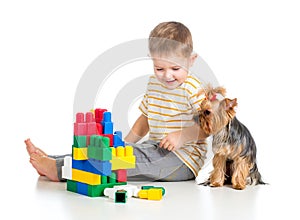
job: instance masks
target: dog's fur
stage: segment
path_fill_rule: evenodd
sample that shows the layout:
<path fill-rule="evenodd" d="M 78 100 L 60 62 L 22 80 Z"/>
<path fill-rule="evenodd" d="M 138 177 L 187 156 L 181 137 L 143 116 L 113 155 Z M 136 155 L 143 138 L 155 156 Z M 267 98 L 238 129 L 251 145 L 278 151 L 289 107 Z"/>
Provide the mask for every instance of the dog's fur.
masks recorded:
<path fill-rule="evenodd" d="M 261 180 L 261 175 L 258 170 L 256 160 L 256 145 L 253 138 L 246 126 L 241 123 L 236 117 L 235 107 L 237 106 L 237 99 L 231 99 L 225 98 L 220 100 L 215 97 L 219 94 L 225 97 L 227 91 L 222 87 L 213 88 L 209 86 L 205 89 L 200 91 L 199 95 L 205 93 L 206 99 L 201 102 L 201 109 L 199 113 L 199 120 L 200 126 L 207 135 L 213 135 L 212 147 L 214 155 L 213 160 L 213 169 L 208 180 L 201 185 L 209 185 L 215 187 L 222 186 L 226 183 L 230 183 L 230 179 L 234 189 L 244 189 L 247 184 L 266 184 Z"/>

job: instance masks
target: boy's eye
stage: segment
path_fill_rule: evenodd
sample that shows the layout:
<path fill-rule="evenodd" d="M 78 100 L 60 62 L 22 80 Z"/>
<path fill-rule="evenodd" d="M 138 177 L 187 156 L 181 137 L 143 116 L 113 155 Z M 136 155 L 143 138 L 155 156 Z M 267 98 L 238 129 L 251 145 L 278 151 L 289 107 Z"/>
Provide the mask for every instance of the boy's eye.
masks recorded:
<path fill-rule="evenodd" d="M 172 69 L 175 71 L 179 70 L 181 68 L 177 67 L 173 67 Z"/>
<path fill-rule="evenodd" d="M 161 68 L 156 68 L 156 71 L 163 71 L 163 69 Z"/>

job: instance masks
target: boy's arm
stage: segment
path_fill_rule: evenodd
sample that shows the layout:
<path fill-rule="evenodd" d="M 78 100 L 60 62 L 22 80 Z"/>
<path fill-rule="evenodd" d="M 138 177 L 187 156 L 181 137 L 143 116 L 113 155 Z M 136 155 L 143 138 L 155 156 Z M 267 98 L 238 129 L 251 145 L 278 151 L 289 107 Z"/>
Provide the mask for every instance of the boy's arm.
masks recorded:
<path fill-rule="evenodd" d="M 200 127 L 196 122 L 193 126 L 188 127 L 181 130 L 169 133 L 165 138 L 161 141 L 159 146 L 170 151 L 178 149 L 184 145 L 186 143 L 192 141 L 203 140 L 207 138 L 208 136 Z"/>
<path fill-rule="evenodd" d="M 141 115 L 136 121 L 130 131 L 124 139 L 127 142 L 135 143 L 137 142 L 147 134 L 149 130 L 148 119 L 145 115 L 141 114 Z"/>

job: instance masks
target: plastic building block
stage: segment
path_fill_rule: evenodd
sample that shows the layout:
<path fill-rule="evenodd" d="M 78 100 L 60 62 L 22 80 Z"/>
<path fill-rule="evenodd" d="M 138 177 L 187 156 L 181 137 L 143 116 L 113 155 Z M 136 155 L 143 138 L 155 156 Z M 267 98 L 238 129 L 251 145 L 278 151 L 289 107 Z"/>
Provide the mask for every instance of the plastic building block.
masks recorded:
<path fill-rule="evenodd" d="M 127 170 L 125 169 L 119 169 L 121 170 L 117 170 L 115 171 L 117 175 L 117 182 L 126 182 L 127 180 Z"/>
<path fill-rule="evenodd" d="M 86 147 L 82 148 L 78 148 L 73 146 L 73 148 L 71 149 L 73 149 L 72 153 L 73 155 L 73 159 L 78 160 L 86 160 L 88 159 L 87 152 L 88 148 Z"/>
<path fill-rule="evenodd" d="M 103 128 L 102 124 L 98 123 L 96 123 L 97 130 L 97 134 L 100 135 L 104 134 L 103 133 Z"/>
<path fill-rule="evenodd" d="M 81 170 L 78 170 L 73 168 L 72 171 L 72 180 L 80 182 L 85 183 L 92 185 L 96 185 L 101 184 L 101 176 L 97 174 L 92 173 Z"/>
<path fill-rule="evenodd" d="M 73 144 L 74 146 L 79 148 L 83 147 L 87 147 L 87 137 L 85 136 L 75 136 L 74 134 L 73 139 Z"/>
<path fill-rule="evenodd" d="M 97 132 L 97 128 L 95 120 L 92 112 L 87 112 L 86 115 L 86 130 L 87 128 L 86 133 L 86 135 L 95 135 L 99 132 Z"/>
<path fill-rule="evenodd" d="M 118 185 L 111 188 L 106 188 L 104 191 L 104 195 L 110 198 L 111 199 L 115 200 L 116 193 L 115 195 L 115 193 L 119 190 L 123 190 L 127 192 L 127 196 L 128 198 L 133 197 L 138 197 L 138 193 L 140 190 L 137 186 L 129 185 Z"/>
<path fill-rule="evenodd" d="M 141 189 L 143 190 L 154 189 L 152 188 L 157 189 L 161 189 L 162 191 L 162 195 L 164 196 L 165 195 L 165 191 L 164 187 L 152 186 L 142 186 Z"/>
<path fill-rule="evenodd" d="M 123 141 L 122 140 L 122 132 L 120 131 L 116 131 L 115 133 L 114 131 L 113 138 L 113 146 L 116 147 L 121 146 L 125 146 L 125 142 Z"/>
<path fill-rule="evenodd" d="M 126 146 L 125 148 L 120 146 L 116 148 L 111 147 L 112 153 L 112 161 L 111 159 L 112 166 L 112 170 L 126 169 L 130 169 L 135 168 L 135 163 L 136 159 L 134 155 L 133 154 L 133 150 L 132 146 Z"/>
<path fill-rule="evenodd" d="M 118 185 L 124 185 L 128 183 L 112 183 L 102 184 L 104 183 L 97 185 L 89 185 L 88 188 L 88 196 L 93 197 L 105 196 L 104 195 L 104 190 L 108 188 L 111 188 Z"/>
<path fill-rule="evenodd" d="M 125 146 L 125 155 L 126 157 L 130 157 L 134 156 L 134 151 L 132 146 Z"/>
<path fill-rule="evenodd" d="M 72 157 L 70 156 L 66 156 L 64 159 L 64 166 L 62 168 L 62 178 L 70 180 L 72 179 Z"/>
<path fill-rule="evenodd" d="M 116 183 L 117 181 L 117 176 L 115 172 L 112 172 L 110 176 L 108 178 L 109 183 Z"/>
<path fill-rule="evenodd" d="M 73 192 L 77 192 L 77 185 L 76 181 L 74 181 L 67 179 L 67 190 Z"/>
<path fill-rule="evenodd" d="M 78 136 L 82 135 L 86 135 L 86 123 L 84 121 L 84 114 L 82 113 L 77 113 L 76 116 L 76 120 L 74 124 L 74 135 Z"/>
<path fill-rule="evenodd" d="M 162 189 L 151 188 L 149 189 L 143 189 L 139 191 L 138 196 L 139 198 L 151 200 L 161 200 L 162 198 Z"/>
<path fill-rule="evenodd" d="M 86 170 L 85 169 L 87 160 L 76 160 L 72 159 L 72 168 L 80 170 L 88 171 Z"/>
<path fill-rule="evenodd" d="M 88 195 L 88 184 L 87 184 L 80 182 L 76 182 L 77 186 L 77 190 L 76 192 L 83 195 Z"/>
<path fill-rule="evenodd" d="M 133 154 L 133 148 L 129 146 L 124 147 L 125 143 L 122 139 L 122 132 L 120 131 L 113 132 L 113 123 L 111 120 L 111 113 L 104 109 L 97 108 L 86 113 L 80 112 L 76 114 L 76 119 L 74 123 L 74 127 L 72 151 L 72 157 L 65 158 L 65 163 L 62 169 L 63 178 L 67 179 L 67 190 L 73 192 L 92 197 L 104 196 L 104 190 L 107 188 L 112 188 L 116 186 L 122 186 L 127 184 L 127 169 L 135 168 L 135 157 Z M 128 190 L 120 190 L 115 197 L 117 197 L 116 203 L 117 202 L 125 203 L 128 196 Z M 115 140 L 118 146 L 115 145 Z M 138 192 L 136 191 L 136 197 Z"/>
<path fill-rule="evenodd" d="M 109 138 L 105 137 L 97 136 L 91 136 L 90 143 L 90 144 L 88 147 L 88 152 L 87 150 L 88 158 L 90 158 L 95 159 L 103 161 L 108 161 L 112 159 L 112 154 L 111 149 L 112 148 L 108 147 L 109 143 Z"/>
<path fill-rule="evenodd" d="M 112 166 L 110 162 L 108 161 L 104 161 L 92 159 L 89 159 L 83 169 L 86 171 L 91 172 L 96 174 L 100 174 L 102 176 L 110 176 L 112 172 L 111 169 Z"/>
<path fill-rule="evenodd" d="M 127 199 L 127 191 L 125 190 L 117 190 L 115 193 L 115 203 L 126 203 Z"/>
<path fill-rule="evenodd" d="M 112 134 L 102 134 L 102 136 L 109 138 L 109 146 L 114 146 L 114 135 Z"/>
<path fill-rule="evenodd" d="M 107 111 L 107 109 L 96 108 L 94 111 L 95 115 L 95 119 L 96 123 L 101 123 L 103 120 L 103 113 Z"/>
<path fill-rule="evenodd" d="M 103 134 L 113 134 L 113 122 L 111 120 L 111 113 L 106 111 L 106 112 L 103 113 L 103 120 L 101 124 L 102 124 L 103 128 Z"/>

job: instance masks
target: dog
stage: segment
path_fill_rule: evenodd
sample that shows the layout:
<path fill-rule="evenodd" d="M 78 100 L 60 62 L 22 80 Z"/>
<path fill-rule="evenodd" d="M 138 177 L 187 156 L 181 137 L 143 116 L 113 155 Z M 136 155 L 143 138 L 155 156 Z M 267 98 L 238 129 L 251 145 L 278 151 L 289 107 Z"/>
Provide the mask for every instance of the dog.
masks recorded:
<path fill-rule="evenodd" d="M 235 107 L 237 106 L 237 99 L 224 98 L 226 94 L 226 89 L 222 87 L 211 88 L 213 87 L 208 84 L 207 88 L 200 90 L 198 96 L 204 93 L 206 98 L 200 104 L 201 109 L 198 115 L 198 122 L 203 131 L 208 135 L 212 135 L 212 149 L 214 154 L 212 164 L 213 162 L 213 169 L 208 180 L 200 184 L 205 185 L 209 185 L 213 187 L 220 187 L 226 184 L 232 184 L 233 189 L 242 190 L 248 185 L 266 184 L 262 179 L 260 172 L 258 170 L 256 159 L 256 153 L 257 151 L 255 142 L 249 130 L 236 117 Z M 224 99 L 220 100 L 216 97 L 221 95 Z"/>

